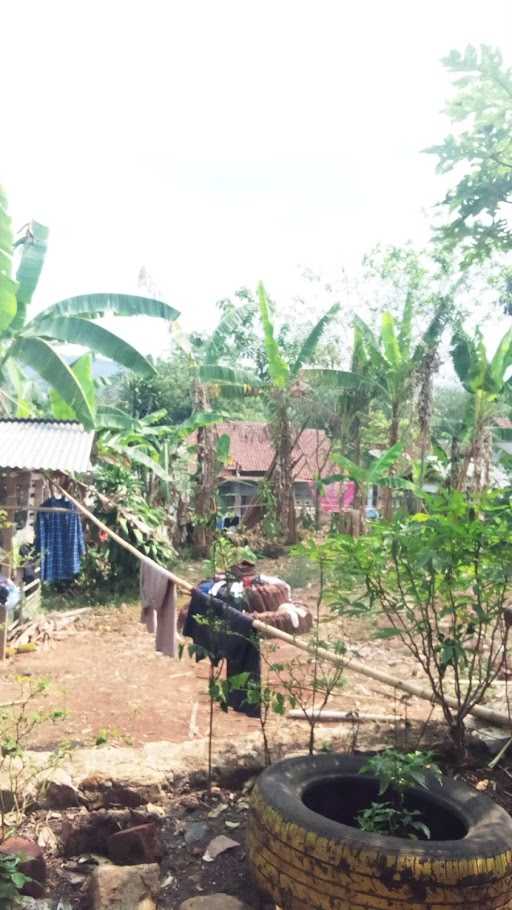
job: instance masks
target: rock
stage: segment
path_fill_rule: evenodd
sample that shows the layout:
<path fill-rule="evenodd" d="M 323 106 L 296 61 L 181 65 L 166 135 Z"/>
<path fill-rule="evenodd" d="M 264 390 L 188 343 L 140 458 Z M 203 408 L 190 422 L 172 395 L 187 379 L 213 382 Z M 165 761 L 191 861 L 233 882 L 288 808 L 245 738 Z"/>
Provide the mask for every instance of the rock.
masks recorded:
<path fill-rule="evenodd" d="M 132 814 L 128 811 L 102 810 L 78 815 L 72 820 L 64 818 L 62 824 L 61 835 L 62 853 L 67 857 L 90 853 L 107 853 L 109 838 L 124 827 L 131 827 L 133 823 Z"/>
<path fill-rule="evenodd" d="M 113 834 L 108 841 L 108 854 L 113 862 L 119 865 L 129 865 L 150 864 L 159 862 L 162 856 L 162 849 L 159 835 L 154 822 L 126 829 Z"/>
<path fill-rule="evenodd" d="M 188 845 L 198 842 L 206 838 L 210 830 L 207 824 L 203 822 L 193 822 L 186 825 L 184 837 L 187 844 Z"/>
<path fill-rule="evenodd" d="M 20 907 L 23 910 L 73 910 L 72 905 L 66 901 L 61 900 L 57 901 L 44 899 L 40 900 L 28 897 L 26 897 L 21 899 Z"/>
<path fill-rule="evenodd" d="M 479 719 L 470 716 L 466 720 L 466 726 L 469 733 L 468 744 L 486 749 L 490 755 L 494 756 L 498 754 L 502 748 L 506 745 L 510 738 L 509 731 L 482 723 Z"/>
<path fill-rule="evenodd" d="M 210 895 L 193 897 L 180 904 L 178 910 L 250 910 L 249 906 L 237 898 L 224 893 L 217 893 Z"/>
<path fill-rule="evenodd" d="M 161 799 L 162 791 L 160 784 L 155 780 L 144 779 L 137 768 L 133 768 L 133 778 L 127 777 L 111 778 L 98 772 L 80 781 L 80 790 L 82 797 L 86 804 L 94 808 L 120 806 L 125 806 L 134 808 L 152 802 L 157 802 Z"/>
<path fill-rule="evenodd" d="M 53 771 L 50 779 L 43 782 L 40 788 L 39 797 L 40 804 L 59 809 L 70 808 L 81 805 L 82 802 L 80 794 L 77 788 L 74 784 L 70 774 L 62 768 L 58 768 Z"/>
<path fill-rule="evenodd" d="M 90 878 L 89 894 L 91 906 L 91 910 L 136 910 L 156 910 L 159 890 L 159 866 L 155 864 L 122 867 L 108 864 L 97 867 Z"/>
<path fill-rule="evenodd" d="M 47 871 L 46 862 L 41 848 L 33 841 L 20 837 L 11 837 L 2 842 L 0 846 L 0 852 L 4 854 L 13 854 L 20 858 L 19 870 L 31 879 L 22 889 L 22 894 L 36 898 L 43 897 L 47 878 Z"/>

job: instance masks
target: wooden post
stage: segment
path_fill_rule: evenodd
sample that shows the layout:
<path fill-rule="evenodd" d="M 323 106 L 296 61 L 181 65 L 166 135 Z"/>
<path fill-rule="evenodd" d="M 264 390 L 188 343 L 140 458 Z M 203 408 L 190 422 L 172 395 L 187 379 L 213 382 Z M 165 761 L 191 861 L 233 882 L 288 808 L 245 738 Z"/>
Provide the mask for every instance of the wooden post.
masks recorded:
<path fill-rule="evenodd" d="M 17 477 L 15 473 L 9 473 L 6 478 L 6 494 L 5 507 L 7 514 L 7 527 L 3 529 L 3 549 L 5 553 L 1 568 L 3 574 L 10 578 L 12 574 L 13 556 L 13 540 L 15 532 L 15 516 L 17 505 Z"/>

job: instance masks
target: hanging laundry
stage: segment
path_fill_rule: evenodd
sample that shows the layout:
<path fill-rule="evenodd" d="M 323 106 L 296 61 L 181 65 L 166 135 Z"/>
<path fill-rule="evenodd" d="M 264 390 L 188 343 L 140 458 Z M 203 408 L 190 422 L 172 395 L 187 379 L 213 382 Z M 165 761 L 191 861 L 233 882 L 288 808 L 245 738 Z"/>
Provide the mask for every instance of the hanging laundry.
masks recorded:
<path fill-rule="evenodd" d="M 142 561 L 140 569 L 140 596 L 142 605 L 141 622 L 145 624 L 148 632 L 155 633 L 155 650 L 175 659 L 178 650 L 177 631 L 177 603 L 176 586 L 165 574 L 156 567 Z"/>
<path fill-rule="evenodd" d="M 85 552 L 85 543 L 81 519 L 73 504 L 64 497 L 50 497 L 42 504 L 36 518 L 35 539 L 35 545 L 40 554 L 41 562 L 41 580 L 50 583 L 70 580 L 80 572 L 81 564 L 81 559 Z M 53 513 L 47 509 L 59 509 Z"/>
<path fill-rule="evenodd" d="M 227 660 L 227 678 L 235 677 L 242 673 L 249 673 L 249 680 L 259 686 L 261 675 L 261 661 L 258 635 L 254 632 L 252 621 L 247 615 L 215 598 L 204 594 L 196 589 L 192 595 L 183 632 L 185 636 L 191 637 L 198 648 L 196 655 L 197 661 L 209 657 L 216 666 L 222 658 Z M 248 704 L 244 689 L 231 689 L 228 696 L 228 706 L 251 717 L 260 717 L 260 706 L 256 704 Z"/>

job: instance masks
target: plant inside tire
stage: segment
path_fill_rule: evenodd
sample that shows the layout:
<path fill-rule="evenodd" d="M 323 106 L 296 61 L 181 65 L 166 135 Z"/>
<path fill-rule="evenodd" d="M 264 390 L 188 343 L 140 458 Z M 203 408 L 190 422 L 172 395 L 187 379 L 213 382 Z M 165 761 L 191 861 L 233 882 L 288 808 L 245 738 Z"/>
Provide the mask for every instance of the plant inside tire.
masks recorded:
<path fill-rule="evenodd" d="M 365 832 L 355 827 L 354 817 L 378 795 L 378 779 L 360 772 L 367 758 L 331 754 L 291 759 L 277 763 L 261 774 L 252 793 L 248 830 L 248 855 L 251 872 L 259 888 L 285 910 L 433 910 L 456 910 L 512 910 L 512 818 L 488 798 L 457 780 L 429 781 L 429 790 L 410 788 L 411 804 L 420 809 L 430 828 L 431 840 L 423 841 Z"/>

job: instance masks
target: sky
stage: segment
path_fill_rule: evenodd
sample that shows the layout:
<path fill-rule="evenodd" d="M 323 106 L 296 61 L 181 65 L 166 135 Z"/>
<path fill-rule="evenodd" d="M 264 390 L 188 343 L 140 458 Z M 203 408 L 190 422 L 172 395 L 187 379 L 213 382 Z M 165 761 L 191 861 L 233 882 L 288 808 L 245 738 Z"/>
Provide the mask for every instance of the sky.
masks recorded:
<path fill-rule="evenodd" d="M 421 150 L 441 140 L 449 126 L 441 111 L 450 92 L 450 80 L 440 61 L 451 48 L 463 49 L 467 43 L 497 45 L 512 63 L 512 2 L 504 0 L 252 0 L 2 0 L 0 70 L 3 88 L 0 154 L 0 180 L 6 189 L 15 228 L 34 218 L 50 226 L 50 248 L 34 306 L 38 309 L 72 294 L 96 291 L 140 292 L 137 276 L 144 265 L 163 299 L 181 311 L 184 328 L 205 329 L 215 323 L 216 301 L 262 279 L 273 298 L 288 307 L 301 286 L 301 272 L 308 268 L 329 282 L 342 268 L 355 269 L 361 256 L 376 244 L 428 243 L 432 206 L 442 197 L 443 180 L 435 174 L 435 160 Z M 169 340 L 159 320 L 144 321 L 122 331 L 146 353 L 161 354 Z"/>

